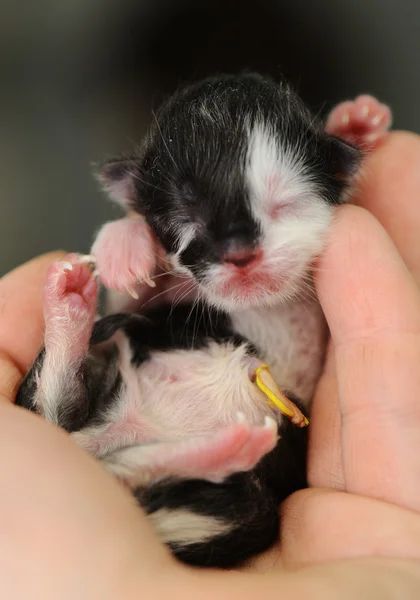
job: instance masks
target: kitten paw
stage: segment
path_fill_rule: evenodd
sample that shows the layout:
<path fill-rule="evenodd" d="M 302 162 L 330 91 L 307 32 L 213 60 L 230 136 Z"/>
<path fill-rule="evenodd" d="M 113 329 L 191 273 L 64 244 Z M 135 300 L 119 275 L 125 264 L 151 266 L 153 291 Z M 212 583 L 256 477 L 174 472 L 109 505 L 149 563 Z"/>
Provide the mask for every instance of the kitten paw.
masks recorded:
<path fill-rule="evenodd" d="M 97 296 L 98 289 L 94 271 L 95 267 L 92 257 L 87 257 L 75 254 L 68 254 L 63 261 L 56 261 L 51 264 L 47 271 L 43 295 L 46 330 L 45 335 L 45 345 L 50 349 L 56 345 L 67 348 L 71 356 L 80 355 L 86 352 L 95 317 Z"/>
<path fill-rule="evenodd" d="M 151 277 L 155 267 L 156 253 L 155 242 L 150 229 L 141 216 L 134 218 L 130 217 L 107 223 L 102 227 L 92 247 L 92 253 L 95 257 L 100 278 L 105 287 L 122 293 L 126 291 L 137 300 L 138 297 L 137 287 L 144 282 L 152 287 L 156 287 Z"/>
<path fill-rule="evenodd" d="M 392 120 L 392 115 L 389 107 L 381 103 L 373 97 L 368 95 L 363 95 L 358 97 L 353 101 L 348 101 L 340 103 L 332 110 L 327 119 L 326 126 L 326 132 L 340 137 L 352 144 L 363 147 L 373 147 L 384 138 L 391 126 Z"/>

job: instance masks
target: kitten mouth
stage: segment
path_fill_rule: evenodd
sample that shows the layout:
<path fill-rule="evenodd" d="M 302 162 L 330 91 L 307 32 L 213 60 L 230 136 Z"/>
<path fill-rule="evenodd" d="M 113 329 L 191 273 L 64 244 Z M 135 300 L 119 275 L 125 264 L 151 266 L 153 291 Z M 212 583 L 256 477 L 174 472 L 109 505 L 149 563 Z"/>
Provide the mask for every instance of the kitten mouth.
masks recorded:
<path fill-rule="evenodd" d="M 230 306 L 247 307 L 269 305 L 274 301 L 278 301 L 283 292 L 287 294 L 286 290 L 289 286 L 291 279 L 286 273 L 276 274 L 260 271 L 254 273 L 245 275 L 241 274 L 234 274 L 225 278 L 222 282 L 217 282 L 207 289 L 211 297 L 221 302 L 227 302 Z"/>
<path fill-rule="evenodd" d="M 282 289 L 289 278 L 285 273 L 275 274 L 266 270 L 259 269 L 252 272 L 242 273 L 234 273 L 228 276 L 220 286 L 220 292 L 229 295 L 236 290 L 239 292 L 251 292 L 278 293 Z"/>

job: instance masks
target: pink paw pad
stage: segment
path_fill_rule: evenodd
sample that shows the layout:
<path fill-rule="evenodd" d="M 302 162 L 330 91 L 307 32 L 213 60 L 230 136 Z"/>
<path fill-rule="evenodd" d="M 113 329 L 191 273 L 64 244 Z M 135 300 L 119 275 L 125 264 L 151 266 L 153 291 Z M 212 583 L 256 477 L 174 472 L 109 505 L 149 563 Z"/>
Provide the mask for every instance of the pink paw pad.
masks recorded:
<path fill-rule="evenodd" d="M 154 287 L 151 276 L 155 268 L 156 254 L 156 244 L 150 229 L 141 216 L 133 218 L 126 218 L 105 224 L 101 229 L 92 247 L 91 253 L 95 256 L 100 277 L 105 287 L 120 292 L 128 291 L 133 297 L 138 298 L 136 290 L 139 283 L 145 282 Z"/>
<path fill-rule="evenodd" d="M 63 347 L 66 343 L 74 346 L 83 346 L 83 350 L 86 351 L 95 316 L 97 295 L 98 288 L 94 272 L 93 258 L 75 254 L 68 254 L 63 261 L 54 261 L 47 270 L 43 296 L 44 304 L 44 314 L 46 326 L 46 345 L 53 343 L 60 343 Z"/>
<path fill-rule="evenodd" d="M 364 147 L 371 147 L 384 138 L 390 127 L 392 122 L 392 115 L 389 107 L 381 103 L 373 97 L 368 95 L 363 95 L 358 97 L 353 101 L 342 102 L 333 109 L 327 118 L 326 127 L 326 131 L 331 134 L 338 136 L 353 144 Z"/>

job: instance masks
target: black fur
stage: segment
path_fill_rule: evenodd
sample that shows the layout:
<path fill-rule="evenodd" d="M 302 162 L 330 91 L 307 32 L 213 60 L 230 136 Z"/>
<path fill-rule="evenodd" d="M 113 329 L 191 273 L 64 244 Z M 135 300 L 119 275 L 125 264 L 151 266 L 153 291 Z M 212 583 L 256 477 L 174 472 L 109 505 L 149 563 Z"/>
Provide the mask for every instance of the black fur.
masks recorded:
<path fill-rule="evenodd" d="M 305 463 L 307 435 L 306 429 L 299 429 L 286 420 L 280 428 L 280 439 L 276 448 L 260 462 L 252 472 L 235 474 L 220 484 L 197 480 L 179 480 L 173 479 L 133 491 L 136 498 L 149 515 L 160 508 L 174 509 L 185 508 L 202 515 L 212 516 L 227 522 L 233 528 L 229 532 L 202 543 L 171 545 L 172 552 L 182 561 L 195 565 L 229 568 L 266 549 L 277 539 L 279 528 L 278 505 L 291 493 L 306 486 Z M 79 380 L 83 387 L 84 412 L 59 411 L 59 425 L 70 432 L 104 421 L 105 409 L 117 400 L 121 384 L 115 346 L 100 347 L 119 330 L 123 330 L 131 343 L 133 365 L 138 366 L 156 350 L 170 351 L 177 348 L 199 348 L 211 341 L 235 340 L 238 344 L 245 340 L 233 335 L 227 315 L 213 311 L 203 312 L 199 305 L 194 308 L 183 306 L 173 309 L 167 306 L 148 312 L 147 317 L 130 314 L 114 314 L 97 321 L 91 336 L 91 349 L 79 373 Z M 37 411 L 32 401 L 36 388 L 34 373 L 41 370 L 45 353 L 43 349 L 19 390 L 15 403 L 30 410 Z M 249 354 L 256 354 L 256 349 L 249 343 Z M 84 421 L 80 421 L 80 414 L 84 414 Z"/>
<path fill-rule="evenodd" d="M 281 85 L 255 74 L 244 74 L 240 76 L 227 76 L 207 79 L 177 92 L 157 113 L 146 140 L 138 154 L 121 160 L 116 159 L 105 164 L 99 176 L 109 190 L 118 181 L 125 182 L 127 193 L 125 201 L 145 217 L 168 253 L 174 253 L 178 249 L 179 231 L 181 226 L 195 223 L 201 231 L 180 256 L 181 263 L 189 267 L 197 279 L 204 277 L 206 265 L 219 262 L 224 253 L 236 246 L 253 248 L 257 245 L 260 233 L 258 225 L 252 217 L 246 183 L 244 179 L 247 145 L 247 127 L 259 121 L 270 127 L 277 137 L 304 159 L 305 164 L 324 199 L 331 204 L 341 203 L 346 182 L 358 167 L 361 158 L 360 151 L 341 140 L 325 133 L 322 122 L 313 116 L 285 81 Z"/>
<path fill-rule="evenodd" d="M 208 542 L 185 545 L 171 545 L 174 554 L 183 561 L 193 565 L 201 566 L 230 568 L 267 549 L 278 539 L 279 529 L 279 504 L 295 491 L 306 487 L 306 463 L 307 429 L 296 428 L 290 421 L 284 421 L 279 431 L 280 439 L 275 449 L 263 459 L 251 473 L 239 473 L 232 476 L 220 485 L 205 481 L 191 480 L 179 482 L 168 481 L 137 491 L 137 498 L 150 514 L 161 508 L 181 508 L 186 506 L 198 514 L 220 518 L 234 526 L 229 533 L 215 537 Z"/>

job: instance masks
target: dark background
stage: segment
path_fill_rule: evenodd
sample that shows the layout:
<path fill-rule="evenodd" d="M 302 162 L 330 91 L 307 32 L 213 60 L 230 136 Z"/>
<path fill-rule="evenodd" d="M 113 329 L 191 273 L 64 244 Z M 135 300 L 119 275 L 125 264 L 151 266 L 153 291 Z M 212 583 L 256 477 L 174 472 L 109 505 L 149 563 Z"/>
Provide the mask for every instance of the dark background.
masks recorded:
<path fill-rule="evenodd" d="M 395 126 L 420 132 L 420 114 L 419 110 L 420 4 L 419 0 L 256 0 L 252 2 L 233 0 L 29 0 L 11 2 L 0 9 L 0 204 L 0 274 L 38 253 L 59 247 L 71 250 L 88 251 L 95 230 L 103 221 L 118 214 L 98 191 L 90 171 L 90 163 L 107 155 L 127 150 L 139 140 L 148 122 L 151 108 L 157 106 L 162 97 L 183 81 L 219 71 L 234 71 L 244 67 L 288 76 L 314 110 L 324 113 L 336 102 L 365 92 L 374 94 L 392 106 L 395 114 Z"/>

